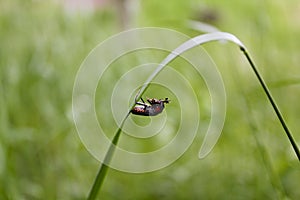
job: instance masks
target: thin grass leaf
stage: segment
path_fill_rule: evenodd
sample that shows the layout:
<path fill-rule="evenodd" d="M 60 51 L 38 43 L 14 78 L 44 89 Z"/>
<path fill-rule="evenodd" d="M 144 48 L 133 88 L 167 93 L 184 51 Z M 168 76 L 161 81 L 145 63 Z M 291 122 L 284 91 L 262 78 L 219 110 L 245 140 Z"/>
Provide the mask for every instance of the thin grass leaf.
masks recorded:
<path fill-rule="evenodd" d="M 299 161 L 300 161 L 300 152 L 296 142 L 295 141 L 292 134 L 288 128 L 284 119 L 275 101 L 270 92 L 263 79 L 260 75 L 254 64 L 251 59 L 245 48 L 241 47 L 241 51 L 244 53 L 254 72 L 258 79 L 272 106 L 283 128 L 290 142 Z"/>
<path fill-rule="evenodd" d="M 107 173 L 107 171 L 109 167 L 107 166 L 110 162 L 113 156 L 114 152 L 119 140 L 120 136 L 121 135 L 123 126 L 127 118 L 129 117 L 130 113 L 129 111 L 128 113 L 125 117 L 120 126 L 117 130 L 115 134 L 111 144 L 105 156 L 103 163 L 101 163 L 100 167 L 97 174 L 96 178 L 91 189 L 87 199 L 89 200 L 93 200 L 96 199 L 97 195 L 98 194 Z M 107 165 L 103 164 L 106 163 L 107 163 Z"/>
<path fill-rule="evenodd" d="M 124 118 L 114 137 L 110 147 L 105 157 L 105 163 L 108 165 L 113 156 L 114 151 L 119 139 L 124 124 L 126 120 L 130 114 L 130 110 L 134 107 L 136 103 L 142 96 L 147 89 L 154 78 L 173 60 L 178 56 L 190 49 L 203 44 L 213 41 L 230 41 L 238 45 L 246 57 L 252 68 L 261 85 L 269 100 L 278 118 L 297 156 L 300 162 L 300 154 L 299 149 L 293 137 L 286 124 L 284 119 L 268 89 L 264 81 L 257 70 L 248 53 L 245 46 L 238 38 L 233 35 L 229 33 L 221 32 L 214 32 L 195 37 L 187 41 L 181 45 L 173 51 L 165 58 L 148 78 L 142 86 L 138 93 L 127 114 Z M 199 157 L 203 158 L 209 154 L 216 143 L 221 133 L 216 133 L 214 134 L 207 134 L 205 137 L 199 153 Z M 108 166 L 102 164 L 101 165 L 99 171 L 88 198 L 90 200 L 92 200 L 96 198 L 98 191 L 99 191 L 107 173 Z"/>

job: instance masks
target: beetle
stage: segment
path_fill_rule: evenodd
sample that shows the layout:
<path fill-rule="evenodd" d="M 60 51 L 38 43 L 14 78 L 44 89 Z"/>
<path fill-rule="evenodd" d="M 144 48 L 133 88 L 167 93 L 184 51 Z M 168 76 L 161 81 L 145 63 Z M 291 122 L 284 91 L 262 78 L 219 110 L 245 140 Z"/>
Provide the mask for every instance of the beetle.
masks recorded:
<path fill-rule="evenodd" d="M 141 99 L 142 102 L 136 102 L 136 106 L 131 110 L 131 113 L 135 115 L 148 116 L 153 116 L 157 115 L 163 111 L 165 102 L 167 104 L 171 101 L 167 98 L 163 99 L 165 100 L 159 99 L 160 100 L 153 98 L 147 98 L 147 100 L 149 104 L 146 104 L 142 98 Z"/>

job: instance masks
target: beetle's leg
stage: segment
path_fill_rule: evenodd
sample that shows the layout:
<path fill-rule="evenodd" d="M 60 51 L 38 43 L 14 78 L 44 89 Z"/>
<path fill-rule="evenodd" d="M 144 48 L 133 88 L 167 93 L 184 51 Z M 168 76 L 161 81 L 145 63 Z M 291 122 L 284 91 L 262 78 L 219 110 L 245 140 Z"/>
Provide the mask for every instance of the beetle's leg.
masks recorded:
<path fill-rule="evenodd" d="M 143 103 L 139 102 L 136 102 L 137 105 L 141 105 L 144 106 L 144 109 L 148 106 L 144 101 L 142 97 L 141 100 Z"/>
<path fill-rule="evenodd" d="M 135 104 L 140 105 L 146 106 L 146 104 L 144 103 L 138 102 Z"/>
<path fill-rule="evenodd" d="M 152 105 L 152 99 L 148 98 L 147 97 L 147 101 Z"/>
<path fill-rule="evenodd" d="M 142 97 L 141 100 L 142 101 L 144 105 L 144 109 L 148 106 L 144 101 Z"/>
<path fill-rule="evenodd" d="M 140 102 L 135 103 L 138 105 L 140 105 L 144 106 L 144 108 L 147 106 L 144 101 L 142 97 L 141 99 L 142 103 Z"/>
<path fill-rule="evenodd" d="M 144 104 L 139 104 L 141 105 L 145 106 L 143 107 L 145 108 L 149 105 L 145 104 L 145 102 L 143 98 L 141 96 L 141 99 L 143 103 Z"/>

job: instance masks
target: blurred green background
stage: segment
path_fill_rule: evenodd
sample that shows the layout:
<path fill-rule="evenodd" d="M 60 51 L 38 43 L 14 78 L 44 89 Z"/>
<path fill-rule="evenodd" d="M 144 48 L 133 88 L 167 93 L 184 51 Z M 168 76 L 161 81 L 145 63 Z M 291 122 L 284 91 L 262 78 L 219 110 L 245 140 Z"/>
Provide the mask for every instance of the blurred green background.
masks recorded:
<path fill-rule="evenodd" d="M 187 26 L 187 20 L 197 20 L 214 25 L 220 29 L 234 34 L 246 45 L 286 119 L 299 145 L 300 137 L 299 132 L 300 64 L 300 23 L 299 19 L 300 3 L 296 0 L 281 1 L 277 0 L 254 1 L 186 0 L 100 1 L 77 3 L 80 1 L 55 1 L 23 0 L 7 1 L 1 0 L 0 5 L 0 168 L 0 199 L 83 199 L 87 196 L 99 167 L 99 162 L 90 155 L 79 139 L 72 118 L 72 90 L 77 70 L 88 53 L 100 42 L 110 36 L 128 28 L 151 26 L 157 26 L 175 29 L 193 37 L 201 33 Z M 299 163 L 268 101 L 241 52 L 232 44 L 211 43 L 204 46 L 219 68 L 225 83 L 228 101 L 226 121 L 222 136 L 211 154 L 203 160 L 199 160 L 197 156 L 201 141 L 197 138 L 187 152 L 176 162 L 170 166 L 159 171 L 145 174 L 130 174 L 109 170 L 100 195 L 104 199 L 263 199 L 300 198 L 299 182 L 300 178 Z"/>

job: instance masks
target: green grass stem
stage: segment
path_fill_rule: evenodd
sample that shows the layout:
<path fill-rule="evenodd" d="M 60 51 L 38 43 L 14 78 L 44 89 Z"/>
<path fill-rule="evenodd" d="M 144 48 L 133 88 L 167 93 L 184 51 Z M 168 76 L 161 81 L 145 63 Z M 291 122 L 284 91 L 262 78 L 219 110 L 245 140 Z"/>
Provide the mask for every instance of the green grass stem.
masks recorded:
<path fill-rule="evenodd" d="M 244 49 L 246 48 L 240 47 L 241 51 L 243 52 L 251 66 L 260 83 L 270 102 L 281 124 L 290 142 L 299 161 L 300 161 L 300 152 L 296 142 L 295 141 L 290 131 L 287 126 L 285 121 L 275 101 L 270 92 L 263 79 L 260 75 L 258 71 L 246 50 Z"/>
<path fill-rule="evenodd" d="M 143 85 L 136 96 L 135 100 L 131 106 L 129 111 L 123 120 L 120 126 L 116 132 L 114 136 L 113 140 L 107 152 L 103 163 L 101 163 L 99 170 L 88 197 L 88 200 L 94 200 L 97 196 L 102 185 L 108 170 L 108 166 L 112 158 L 121 134 L 123 125 L 130 114 L 130 111 L 141 97 L 146 90 L 149 86 L 152 81 L 164 68 L 164 67 L 178 56 L 188 50 L 196 46 L 198 46 L 211 41 L 222 40 L 227 40 L 233 42 L 238 45 L 246 57 L 252 68 L 261 85 L 269 100 L 278 118 L 297 156 L 300 162 L 300 154 L 299 149 L 291 133 L 288 128 L 282 115 L 280 111 L 264 81 L 251 59 L 245 47 L 242 42 L 233 35 L 228 33 L 218 32 L 197 36 L 189 40 L 181 45 L 168 55 L 162 62 L 154 71 L 148 78 Z M 210 152 L 204 152 L 203 155 L 206 155 Z"/>
<path fill-rule="evenodd" d="M 120 137 L 122 130 L 124 124 L 127 118 L 129 117 L 130 113 L 129 111 L 128 113 L 125 117 L 120 126 L 117 130 L 115 134 L 111 144 L 105 156 L 103 163 L 101 163 L 96 177 L 94 182 L 87 199 L 89 200 L 93 200 L 96 199 L 98 193 L 101 188 L 103 182 L 106 176 L 109 166 L 108 166 L 112 158 L 116 147 Z"/>

